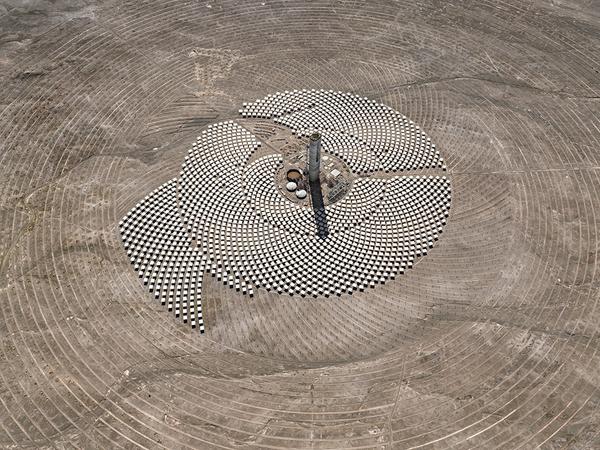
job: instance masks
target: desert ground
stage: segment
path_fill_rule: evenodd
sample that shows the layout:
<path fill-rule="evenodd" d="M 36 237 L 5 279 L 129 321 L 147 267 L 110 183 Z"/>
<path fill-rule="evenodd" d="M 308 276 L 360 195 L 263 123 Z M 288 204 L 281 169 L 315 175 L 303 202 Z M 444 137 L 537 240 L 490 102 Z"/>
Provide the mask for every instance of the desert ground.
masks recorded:
<path fill-rule="evenodd" d="M 600 3 L 595 0 L 233 1 L 0 0 L 0 448 L 293 449 L 379 448 L 384 449 L 600 449 L 600 81 Z M 177 319 L 149 294 L 124 252 L 118 223 L 149 192 L 178 176 L 192 141 L 212 123 L 238 119 L 241 105 L 273 93 L 296 89 L 325 89 L 353 93 L 385 104 L 413 120 L 435 143 L 447 166 L 445 173 L 452 183 L 452 203 L 447 223 L 435 246 L 404 274 L 373 289 L 326 298 L 301 298 L 258 289 L 251 298 L 206 275 L 202 285 L 203 334 Z"/>

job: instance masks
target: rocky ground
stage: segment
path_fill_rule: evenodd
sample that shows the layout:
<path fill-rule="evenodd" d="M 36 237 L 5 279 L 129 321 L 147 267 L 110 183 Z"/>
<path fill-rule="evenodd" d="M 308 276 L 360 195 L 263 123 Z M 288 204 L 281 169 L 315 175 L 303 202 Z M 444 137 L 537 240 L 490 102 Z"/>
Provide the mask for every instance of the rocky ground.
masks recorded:
<path fill-rule="evenodd" d="M 600 243 L 600 8 L 596 0 L 238 1 L 86 1 L 0 0 L 0 447 L 7 448 L 477 448 L 600 449 L 600 284 L 597 259 Z M 260 292 L 248 299 L 209 277 L 202 291 L 206 334 L 188 328 L 153 301 L 131 267 L 120 241 L 117 221 L 145 195 L 177 174 L 190 144 L 207 124 L 236 118 L 242 103 L 279 91 L 303 88 L 336 89 L 376 99 L 405 114 L 429 134 L 447 163 L 453 195 L 450 219 L 434 249 L 405 274 L 379 288 L 341 298 L 305 299 Z"/>

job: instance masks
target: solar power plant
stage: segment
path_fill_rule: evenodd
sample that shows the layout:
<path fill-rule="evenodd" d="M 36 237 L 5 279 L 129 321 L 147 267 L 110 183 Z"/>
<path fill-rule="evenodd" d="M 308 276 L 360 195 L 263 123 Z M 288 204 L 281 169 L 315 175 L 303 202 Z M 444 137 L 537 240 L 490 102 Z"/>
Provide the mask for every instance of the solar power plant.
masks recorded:
<path fill-rule="evenodd" d="M 596 0 L 242 1 L 0 1 L 0 449 L 536 449 L 600 449 L 600 5 Z"/>

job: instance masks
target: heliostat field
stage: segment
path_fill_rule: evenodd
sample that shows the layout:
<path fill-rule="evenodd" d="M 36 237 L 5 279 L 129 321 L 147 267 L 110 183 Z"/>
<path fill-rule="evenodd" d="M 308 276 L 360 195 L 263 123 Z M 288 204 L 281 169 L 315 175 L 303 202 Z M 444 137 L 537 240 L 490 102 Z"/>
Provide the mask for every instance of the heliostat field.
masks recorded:
<path fill-rule="evenodd" d="M 285 1 L 110 1 L 0 2 L 0 448 L 13 448 L 446 449 L 600 449 L 598 226 L 600 205 L 600 8 L 590 1 Z"/>

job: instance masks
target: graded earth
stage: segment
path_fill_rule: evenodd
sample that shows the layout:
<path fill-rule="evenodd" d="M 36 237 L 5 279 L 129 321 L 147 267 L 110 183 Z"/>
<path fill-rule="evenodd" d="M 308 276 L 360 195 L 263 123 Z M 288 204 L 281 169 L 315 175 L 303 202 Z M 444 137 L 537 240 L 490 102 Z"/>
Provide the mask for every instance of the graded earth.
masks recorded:
<path fill-rule="evenodd" d="M 0 1 L 0 448 L 293 449 L 518 449 L 600 449 L 600 265 L 600 3 L 594 0 L 240 1 Z M 307 143 L 314 127 L 322 135 L 321 210 L 303 177 L 290 179 L 289 169 L 302 171 Z M 350 109 L 376 127 L 341 129 Z M 384 117 L 403 124 L 396 136 Z M 305 111 L 292 106 L 311 96 Z M 249 229 L 258 237 L 248 244 Z"/>

